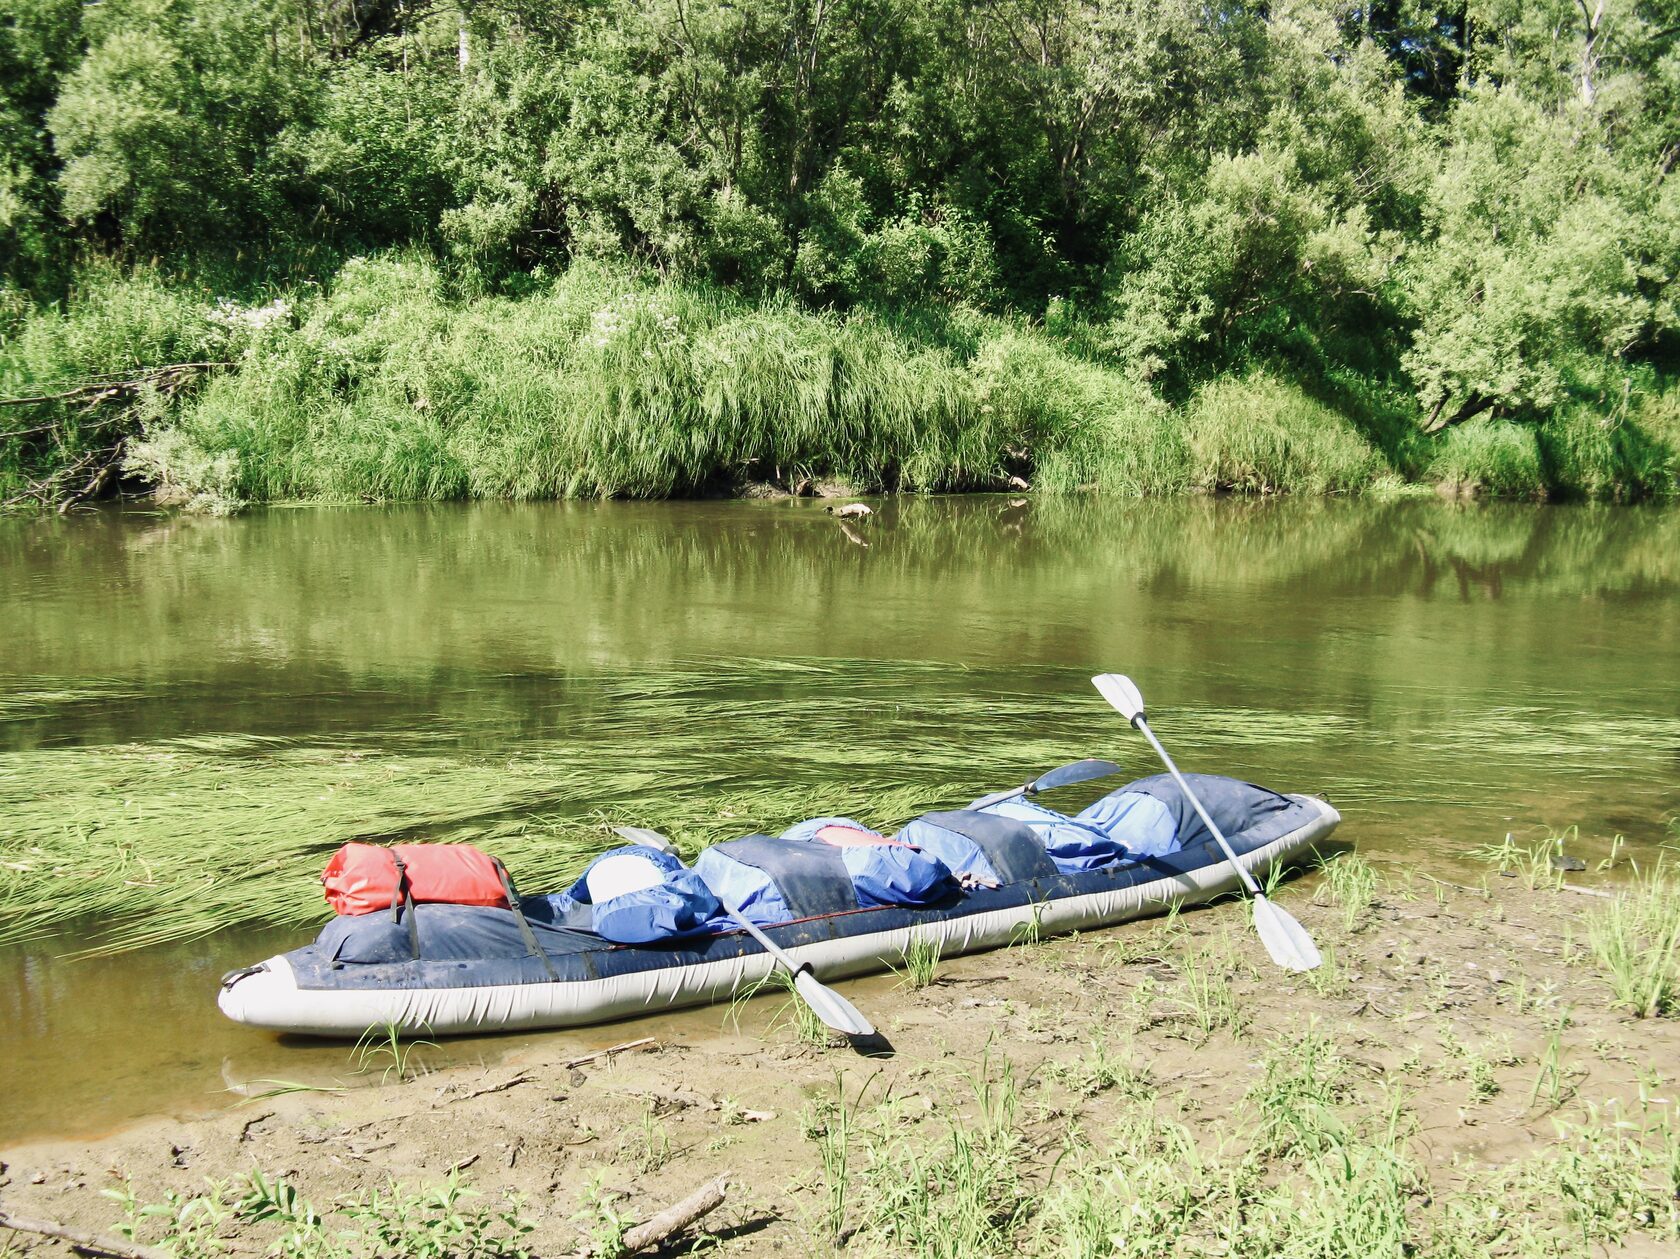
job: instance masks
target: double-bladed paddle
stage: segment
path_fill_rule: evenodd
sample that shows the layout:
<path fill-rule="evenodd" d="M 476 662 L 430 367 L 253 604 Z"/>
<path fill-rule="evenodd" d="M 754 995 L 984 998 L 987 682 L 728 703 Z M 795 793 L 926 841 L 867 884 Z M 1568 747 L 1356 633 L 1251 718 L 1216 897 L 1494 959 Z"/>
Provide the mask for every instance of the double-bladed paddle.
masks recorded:
<path fill-rule="evenodd" d="M 1031 795 L 1058 787 L 1108 776 L 1121 772 L 1121 766 L 1106 760 L 1090 758 L 1053 768 L 1023 786 L 994 793 L 973 801 L 967 808 L 971 810 L 983 809 L 1014 798 Z"/>
<path fill-rule="evenodd" d="M 719 900 L 726 912 L 760 944 L 770 956 L 792 976 L 795 991 L 826 1026 L 850 1037 L 872 1037 L 876 1034 L 873 1026 L 849 1001 L 817 980 L 809 963 L 798 963 L 730 902 L 719 895 Z M 633 843 L 647 846 L 676 855 L 677 849 L 666 836 L 647 828 L 623 826 L 613 828 L 619 835 Z"/>
<path fill-rule="evenodd" d="M 1127 676 L 1115 674 L 1105 674 L 1092 678 L 1093 683 L 1104 698 L 1150 742 L 1183 792 L 1216 840 L 1252 899 L 1255 926 L 1272 960 L 1279 966 L 1292 971 L 1309 971 L 1321 965 L 1321 955 L 1303 927 L 1287 912 L 1269 901 L 1254 878 L 1240 862 L 1223 834 L 1201 803 L 1147 723 L 1141 693 Z"/>

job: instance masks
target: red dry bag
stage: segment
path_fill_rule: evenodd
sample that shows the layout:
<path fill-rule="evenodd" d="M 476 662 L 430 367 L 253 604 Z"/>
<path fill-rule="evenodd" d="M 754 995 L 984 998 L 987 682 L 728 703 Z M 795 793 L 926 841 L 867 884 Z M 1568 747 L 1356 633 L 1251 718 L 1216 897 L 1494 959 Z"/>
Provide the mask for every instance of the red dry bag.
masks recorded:
<path fill-rule="evenodd" d="M 452 844 L 400 844 L 387 847 L 349 841 L 333 855 L 321 877 L 326 899 L 338 915 L 359 915 L 387 909 L 406 898 L 417 903 L 445 903 L 509 908 L 506 876 L 499 860 L 471 846 Z"/>

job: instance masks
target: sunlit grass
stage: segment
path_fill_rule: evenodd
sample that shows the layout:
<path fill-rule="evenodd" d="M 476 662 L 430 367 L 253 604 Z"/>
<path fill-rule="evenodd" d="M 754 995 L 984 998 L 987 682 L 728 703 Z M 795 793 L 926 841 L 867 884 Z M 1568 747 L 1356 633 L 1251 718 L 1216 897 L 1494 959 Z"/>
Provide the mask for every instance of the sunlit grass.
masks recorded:
<path fill-rule="evenodd" d="M 890 968 L 899 976 L 901 985 L 916 989 L 926 988 L 934 982 L 938 974 L 941 957 L 941 943 L 936 937 L 917 935 L 901 953 L 900 964 Z"/>
<path fill-rule="evenodd" d="M 1634 885 L 1594 917 L 1587 936 L 1592 953 L 1608 976 L 1616 1004 L 1643 1018 L 1680 1012 L 1680 875 L 1668 862 L 1659 860 L 1656 866 L 1639 877 Z"/>
<path fill-rule="evenodd" d="M 822 1147 L 825 1234 L 844 1238 L 848 1251 L 936 1256 L 1032 1255 L 1058 1259 L 1219 1254 L 1241 1259 L 1412 1255 L 1418 1259 L 1453 1259 L 1482 1254 L 1543 1254 L 1583 1259 L 1635 1237 L 1659 1246 L 1680 1237 L 1680 1209 L 1672 1199 L 1677 1143 L 1668 1103 L 1648 1100 L 1636 1110 L 1589 1106 L 1559 1122 L 1555 1138 L 1500 1166 L 1432 1161 L 1411 1096 L 1354 1060 L 1323 1028 L 1265 1042 L 1243 1100 L 1209 1116 L 1197 1088 L 1166 1097 L 1147 1087 L 1092 1088 L 1090 1061 L 1047 1070 L 1046 1077 L 1070 1092 L 1028 1104 L 1008 1064 L 990 1052 L 974 1069 L 950 1068 L 921 1083 L 928 1107 L 886 1093 L 871 1101 L 841 1080 L 812 1106 L 805 1133 Z"/>
<path fill-rule="evenodd" d="M 1344 929 L 1352 932 L 1361 922 L 1375 901 L 1377 892 L 1382 882 L 1382 876 L 1367 860 L 1355 853 L 1341 853 L 1319 863 L 1322 880 L 1314 900 L 1327 899 L 1340 907 Z"/>

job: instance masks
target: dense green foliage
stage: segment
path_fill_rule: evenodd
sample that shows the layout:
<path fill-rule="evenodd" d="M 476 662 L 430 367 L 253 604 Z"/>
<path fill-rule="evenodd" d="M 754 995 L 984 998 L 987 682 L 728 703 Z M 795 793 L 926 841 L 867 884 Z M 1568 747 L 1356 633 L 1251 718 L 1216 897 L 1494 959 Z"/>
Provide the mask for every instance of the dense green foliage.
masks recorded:
<path fill-rule="evenodd" d="M 177 360 L 231 363 L 212 383 L 132 380 L 120 423 L 85 397 L 6 412 L 0 438 L 0 490 L 95 464 L 102 441 L 144 427 L 126 466 L 215 497 L 670 493 L 799 473 L 902 487 L 978 485 L 1021 472 L 1052 486 L 1340 490 L 1424 477 L 1507 494 L 1673 495 L 1678 457 L 1672 378 L 1680 345 L 1680 4 L 1670 0 L 1479 0 L 1454 8 L 1316 0 L 1207 6 L 1172 0 L 598 0 L 593 4 L 301 4 L 294 0 L 0 0 L 0 396 L 32 396 Z"/>

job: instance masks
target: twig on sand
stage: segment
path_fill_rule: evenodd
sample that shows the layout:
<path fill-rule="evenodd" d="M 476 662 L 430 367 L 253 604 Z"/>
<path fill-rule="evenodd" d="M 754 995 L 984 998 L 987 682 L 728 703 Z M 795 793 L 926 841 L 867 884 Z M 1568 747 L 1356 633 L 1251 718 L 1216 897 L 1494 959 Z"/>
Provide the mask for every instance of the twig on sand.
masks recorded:
<path fill-rule="evenodd" d="M 1607 899 L 1615 899 L 1615 894 L 1603 890 L 1584 887 L 1565 883 L 1560 885 L 1561 890 Z"/>
<path fill-rule="evenodd" d="M 114 1238 L 73 1229 L 55 1221 L 19 1216 L 0 1208 L 0 1227 L 17 1231 L 63 1240 L 78 1252 L 110 1259 L 169 1259 L 169 1252 L 153 1247 L 128 1243 Z"/>
<path fill-rule="evenodd" d="M 644 1223 L 628 1230 L 622 1238 L 618 1254 L 631 1255 L 661 1243 L 712 1211 L 723 1202 L 730 1173 L 724 1173 L 681 1200 L 652 1217 Z"/>
<path fill-rule="evenodd" d="M 652 1037 L 645 1037 L 636 1040 L 620 1043 L 567 1061 L 562 1064 L 563 1069 L 572 1069 L 594 1061 L 628 1051 L 657 1045 L 657 1040 Z"/>
<path fill-rule="evenodd" d="M 667 1092 L 647 1090 L 631 1090 L 629 1095 L 646 1099 L 656 1104 L 663 1104 L 674 1109 L 696 1108 L 708 1112 L 723 1112 L 726 1108 L 723 1102 L 705 1095 L 686 1091 Z M 777 1117 L 774 1111 L 730 1107 L 731 1112 L 742 1123 L 766 1122 Z"/>
<path fill-rule="evenodd" d="M 439 1095 L 442 1100 L 433 1103 L 433 1108 L 504 1091 L 532 1081 L 533 1078 L 529 1072 L 521 1071 L 508 1079 L 451 1097 L 443 1096 L 450 1091 L 450 1086 L 439 1090 Z"/>

